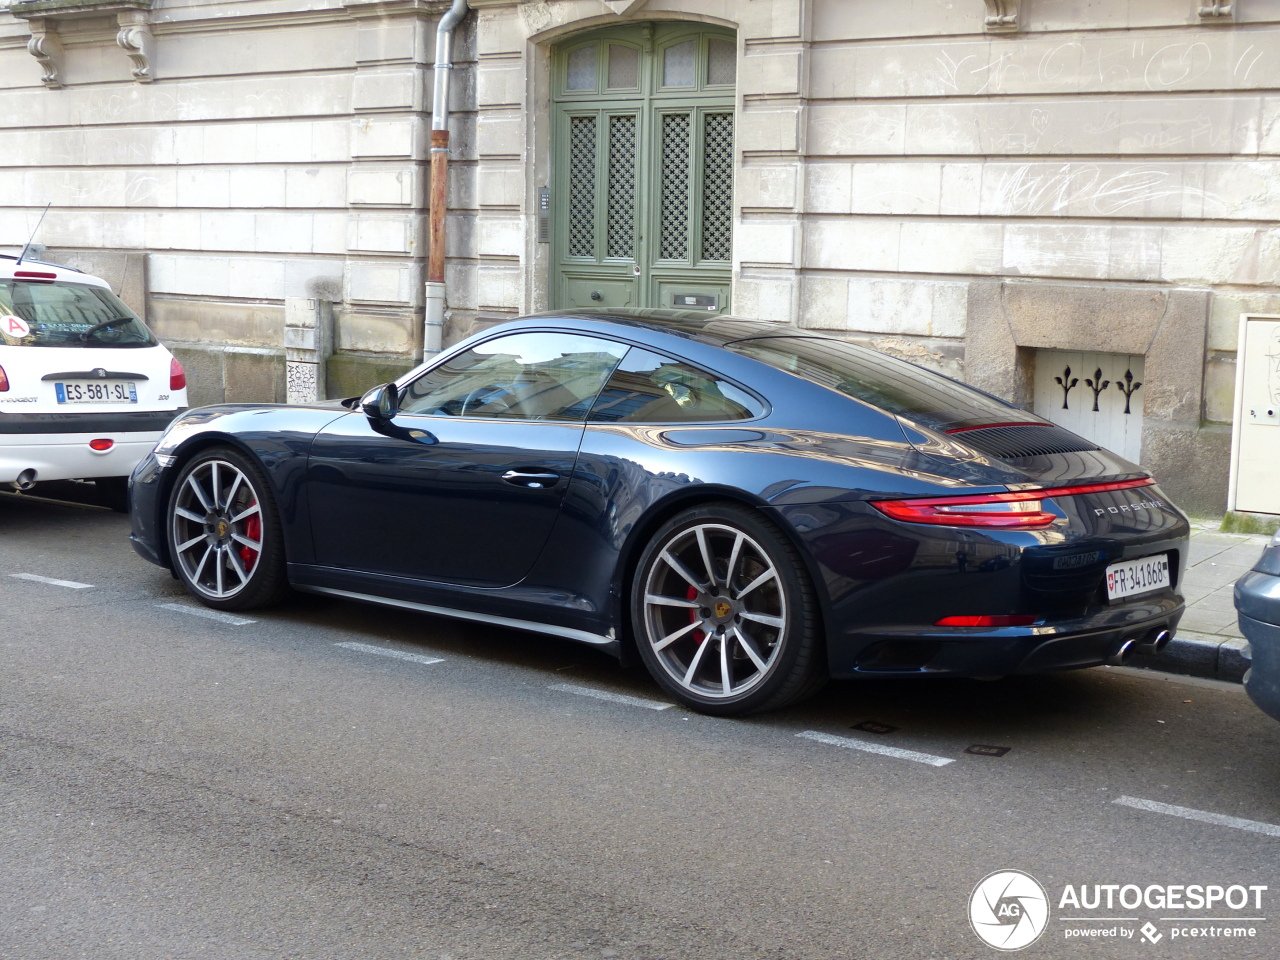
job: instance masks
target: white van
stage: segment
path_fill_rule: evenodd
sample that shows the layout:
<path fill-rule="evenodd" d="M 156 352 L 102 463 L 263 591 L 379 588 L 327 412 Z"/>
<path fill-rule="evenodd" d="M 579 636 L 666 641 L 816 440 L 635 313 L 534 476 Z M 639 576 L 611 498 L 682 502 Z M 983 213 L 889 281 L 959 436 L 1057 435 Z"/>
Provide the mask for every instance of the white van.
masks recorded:
<path fill-rule="evenodd" d="M 0 482 L 24 491 L 42 480 L 94 479 L 102 503 L 120 511 L 127 509 L 127 481 L 134 467 L 153 447 L 168 423 L 187 404 L 185 374 L 180 364 L 103 280 L 68 267 L 0 255 Z"/>

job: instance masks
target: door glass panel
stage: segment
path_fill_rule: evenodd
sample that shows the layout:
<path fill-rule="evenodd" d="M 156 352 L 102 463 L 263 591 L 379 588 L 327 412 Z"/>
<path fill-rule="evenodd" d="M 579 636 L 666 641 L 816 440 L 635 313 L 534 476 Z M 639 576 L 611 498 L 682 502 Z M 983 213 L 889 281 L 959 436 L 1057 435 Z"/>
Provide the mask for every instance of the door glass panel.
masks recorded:
<path fill-rule="evenodd" d="M 748 419 L 760 415 L 763 411 L 754 397 L 732 384 L 696 367 L 637 348 L 632 348 L 599 395 L 588 419 L 594 422 L 664 423 L 687 422 L 709 422 Z"/>
<path fill-rule="evenodd" d="M 732 84 L 736 82 L 736 44 L 731 41 L 713 38 L 709 41 L 707 73 L 707 81 L 708 85 Z"/>
<path fill-rule="evenodd" d="M 663 78 L 663 87 L 690 87 L 695 86 L 696 40 L 691 39 L 666 48 L 664 55 Z"/>
<path fill-rule="evenodd" d="M 572 91 L 593 91 L 597 89 L 596 74 L 597 46 L 593 44 L 573 50 L 568 56 L 566 89 Z"/>
<path fill-rule="evenodd" d="M 662 115 L 661 241 L 659 255 L 661 259 L 688 260 L 689 181 L 690 165 L 690 136 L 691 116 L 687 113 Z"/>
<path fill-rule="evenodd" d="M 609 145 L 607 257 L 630 258 L 634 256 L 634 218 L 636 187 L 636 145 L 637 117 L 633 115 L 617 115 L 609 118 Z"/>
<path fill-rule="evenodd" d="M 704 114 L 702 244 L 702 259 L 728 261 L 730 256 L 732 233 L 733 118 L 733 113 L 720 113 Z"/>
<path fill-rule="evenodd" d="M 583 421 L 599 390 L 628 348 L 615 342 L 566 333 L 529 333 L 508 335 L 487 341 L 428 371 L 406 387 L 400 413 L 417 415 L 499 419 Z"/>
<path fill-rule="evenodd" d="M 592 116 L 578 116 L 570 119 L 570 142 L 569 255 L 577 257 L 593 257 L 595 253 L 595 233 L 594 224 L 595 204 L 596 142 L 596 118 Z"/>
<path fill-rule="evenodd" d="M 632 47 L 610 44 L 609 49 L 608 87 L 612 89 L 633 89 L 638 87 L 639 77 L 639 51 Z"/>

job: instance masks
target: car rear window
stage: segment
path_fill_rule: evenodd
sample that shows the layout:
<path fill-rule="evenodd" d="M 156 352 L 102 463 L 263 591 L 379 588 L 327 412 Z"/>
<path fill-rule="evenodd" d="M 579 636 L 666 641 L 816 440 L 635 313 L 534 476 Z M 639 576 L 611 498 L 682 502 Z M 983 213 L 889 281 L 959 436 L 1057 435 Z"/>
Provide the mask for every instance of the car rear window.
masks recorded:
<path fill-rule="evenodd" d="M 0 280 L 0 344 L 12 346 L 91 347 L 142 347 L 155 345 L 157 341 L 145 324 L 117 297 L 107 289 L 87 284 L 29 282 L 18 280 Z"/>
<path fill-rule="evenodd" d="M 995 420 L 1007 422 L 1033 419 L 1017 408 L 945 376 L 907 362 L 836 339 L 791 337 L 770 337 L 728 343 L 725 348 L 827 387 L 923 426 L 941 430 Z"/>

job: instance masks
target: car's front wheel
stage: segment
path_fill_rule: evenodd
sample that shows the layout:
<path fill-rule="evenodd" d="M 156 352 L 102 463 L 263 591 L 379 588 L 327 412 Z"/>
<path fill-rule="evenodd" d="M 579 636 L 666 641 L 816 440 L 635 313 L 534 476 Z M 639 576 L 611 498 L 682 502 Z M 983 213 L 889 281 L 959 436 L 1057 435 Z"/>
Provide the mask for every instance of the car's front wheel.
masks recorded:
<path fill-rule="evenodd" d="M 274 500 L 261 470 L 243 454 L 231 448 L 219 447 L 201 452 L 184 465 L 170 495 L 167 520 L 168 545 L 174 568 L 190 593 L 206 605 L 217 609 L 240 610 L 269 605 L 279 600 L 287 588 L 282 530 Z"/>
<path fill-rule="evenodd" d="M 793 545 L 770 523 L 751 510 L 732 504 L 717 504 L 688 510 L 671 519 L 654 535 L 638 562 L 632 590 L 632 624 L 640 655 L 656 681 L 681 702 L 701 712 L 729 716 L 779 708 L 815 692 L 826 679 L 820 616 L 811 581 Z"/>

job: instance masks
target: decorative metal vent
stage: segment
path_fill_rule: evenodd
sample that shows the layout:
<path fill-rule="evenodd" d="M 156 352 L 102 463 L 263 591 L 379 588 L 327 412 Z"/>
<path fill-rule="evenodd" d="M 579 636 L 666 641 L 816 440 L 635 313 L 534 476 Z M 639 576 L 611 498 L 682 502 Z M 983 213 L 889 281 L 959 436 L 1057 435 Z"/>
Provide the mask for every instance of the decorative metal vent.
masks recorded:
<path fill-rule="evenodd" d="M 732 189 L 734 121 L 733 113 L 707 113 L 704 118 L 704 129 L 702 247 L 702 259 L 725 261 L 730 259 L 732 232 Z"/>
<path fill-rule="evenodd" d="M 596 142 L 596 118 L 592 116 L 571 117 L 570 126 L 569 237 L 569 255 L 579 257 L 591 257 L 595 255 L 595 233 L 594 224 L 596 184 L 595 177 L 597 147 Z"/>
<path fill-rule="evenodd" d="M 637 117 L 633 115 L 610 116 L 609 125 L 607 240 L 607 257 L 634 258 L 636 171 L 636 145 Z"/>
<path fill-rule="evenodd" d="M 670 260 L 688 260 L 690 142 L 691 116 L 686 114 L 664 114 L 662 120 L 661 233 L 660 258 Z"/>
<path fill-rule="evenodd" d="M 1053 425 L 1027 424 L 1014 426 L 996 426 L 985 428 L 968 429 L 953 435 L 953 439 L 990 456 L 1002 459 L 1011 459 L 1052 454 L 1088 451 L 1100 449 L 1097 445 L 1063 428 Z"/>

